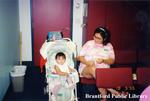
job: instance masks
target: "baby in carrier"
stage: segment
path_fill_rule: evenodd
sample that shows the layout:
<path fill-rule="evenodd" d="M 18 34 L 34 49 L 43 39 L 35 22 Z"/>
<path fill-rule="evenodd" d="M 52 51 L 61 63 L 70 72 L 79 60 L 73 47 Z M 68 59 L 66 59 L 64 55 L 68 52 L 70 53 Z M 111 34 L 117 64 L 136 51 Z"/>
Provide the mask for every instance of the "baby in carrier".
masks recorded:
<path fill-rule="evenodd" d="M 67 38 L 63 38 L 62 33 L 57 31 L 52 31 L 54 32 L 48 32 L 47 39 L 42 46 L 40 50 L 40 53 L 43 58 L 44 59 L 46 60 L 45 64 L 46 70 L 46 74 L 47 84 L 48 84 L 46 89 L 49 94 L 49 99 L 53 101 L 61 101 L 59 100 L 58 100 L 61 94 L 61 100 L 68 101 L 69 97 L 73 97 L 77 98 L 77 94 L 76 83 L 80 82 L 79 81 L 79 78 L 78 73 L 74 67 L 74 56 L 76 56 L 76 47 L 75 43 L 72 42 L 71 39 Z M 41 67 L 41 72 L 42 70 L 42 65 Z M 71 93 L 69 92 L 73 92 L 73 94 Z"/>
<path fill-rule="evenodd" d="M 60 53 L 57 53 L 55 57 L 56 61 L 56 63 L 54 67 L 55 73 L 61 76 L 66 76 L 66 82 L 65 87 L 67 88 L 73 86 L 73 85 L 75 82 L 72 77 L 71 74 L 71 73 L 76 72 L 76 70 L 70 67 L 65 61 L 66 61 L 66 57 L 64 53 L 62 52 L 58 52 Z"/>
<path fill-rule="evenodd" d="M 69 67 L 67 63 L 65 63 L 66 59 L 66 57 L 64 53 L 62 52 L 58 52 L 60 53 L 57 53 L 55 57 L 56 61 L 56 63 L 54 67 L 54 69 L 56 73 L 57 74 L 61 76 L 68 76 L 69 78 L 69 74 L 76 71 L 74 70 L 76 69 L 74 69 L 70 67 Z"/>
<path fill-rule="evenodd" d="M 60 81 L 57 79 L 55 79 L 55 85 L 52 86 L 54 87 L 51 86 L 52 95 L 55 95 L 52 97 L 56 96 L 56 95 L 59 90 L 63 86 L 66 88 L 74 88 L 76 83 L 75 77 L 74 77 L 73 73 L 77 72 L 76 71 L 76 70 L 70 67 L 66 62 L 66 57 L 64 53 L 62 52 L 58 52 L 55 57 L 56 62 L 54 66 L 53 73 L 54 74 L 56 74 L 60 76 L 65 77 L 64 81 L 63 82 L 64 82 L 63 85 L 61 81 L 61 84 Z"/>

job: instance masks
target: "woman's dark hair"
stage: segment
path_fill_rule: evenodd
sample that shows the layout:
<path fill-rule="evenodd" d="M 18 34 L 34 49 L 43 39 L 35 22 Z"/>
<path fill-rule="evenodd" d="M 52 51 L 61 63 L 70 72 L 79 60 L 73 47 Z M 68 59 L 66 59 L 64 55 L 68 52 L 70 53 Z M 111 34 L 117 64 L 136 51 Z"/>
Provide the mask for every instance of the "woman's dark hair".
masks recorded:
<path fill-rule="evenodd" d="M 110 32 L 107 28 L 103 27 L 99 27 L 95 29 L 93 36 L 97 33 L 100 33 L 101 37 L 102 35 L 103 41 L 104 46 L 105 45 L 110 42 L 110 36 L 111 38 L 110 33 Z"/>
<path fill-rule="evenodd" d="M 58 57 L 64 57 L 62 58 L 66 59 L 66 57 L 64 53 L 62 52 L 58 52 L 55 57 L 56 60 Z"/>

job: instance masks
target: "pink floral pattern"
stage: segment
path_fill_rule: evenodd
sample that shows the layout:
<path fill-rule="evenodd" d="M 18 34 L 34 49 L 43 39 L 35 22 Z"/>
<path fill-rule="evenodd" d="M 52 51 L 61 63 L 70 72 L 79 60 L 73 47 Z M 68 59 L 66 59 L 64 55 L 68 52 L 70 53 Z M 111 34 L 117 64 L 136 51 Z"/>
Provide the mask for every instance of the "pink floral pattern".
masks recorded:
<path fill-rule="evenodd" d="M 84 56 L 86 60 L 94 61 L 98 58 L 107 59 L 107 58 L 111 58 L 115 59 L 115 56 L 113 47 L 111 43 L 109 43 L 106 45 L 100 44 L 96 44 L 94 40 L 89 40 L 91 41 L 86 42 L 81 51 L 79 55 L 82 56 Z M 95 62 L 96 68 L 109 68 L 110 66 L 110 65 L 103 63 L 99 64 Z M 85 66 L 84 64 L 80 63 L 79 70 L 79 72 L 80 74 Z"/>

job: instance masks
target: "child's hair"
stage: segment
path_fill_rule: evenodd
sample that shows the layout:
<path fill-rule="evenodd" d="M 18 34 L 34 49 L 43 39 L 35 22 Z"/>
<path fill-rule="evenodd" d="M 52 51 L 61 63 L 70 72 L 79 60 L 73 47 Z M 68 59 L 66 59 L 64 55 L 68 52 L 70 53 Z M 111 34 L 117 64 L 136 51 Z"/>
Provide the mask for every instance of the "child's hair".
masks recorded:
<path fill-rule="evenodd" d="M 58 52 L 55 57 L 56 60 L 58 57 L 64 57 L 62 58 L 66 59 L 66 57 L 64 53 L 62 52 Z"/>

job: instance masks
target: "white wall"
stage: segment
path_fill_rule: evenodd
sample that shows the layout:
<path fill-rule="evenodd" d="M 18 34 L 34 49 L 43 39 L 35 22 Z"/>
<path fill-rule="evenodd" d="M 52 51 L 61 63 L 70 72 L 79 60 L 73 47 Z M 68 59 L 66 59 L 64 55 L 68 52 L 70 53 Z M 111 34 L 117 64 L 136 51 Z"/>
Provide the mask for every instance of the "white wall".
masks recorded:
<path fill-rule="evenodd" d="M 30 0 L 19 0 L 19 8 L 20 28 L 20 32 L 22 32 L 22 61 L 32 61 L 32 48 L 31 27 L 31 13 Z M 84 7 L 84 0 L 73 0 L 73 26 L 72 33 L 73 31 L 72 36 L 73 42 L 75 42 L 76 43 L 78 48 L 78 52 L 80 51 L 83 43 L 84 43 L 83 28 L 83 23 Z"/>
<path fill-rule="evenodd" d="M 77 50 L 79 54 L 80 51 L 82 46 L 83 40 L 83 32 L 82 34 L 83 30 L 83 19 L 84 11 L 84 7 L 83 3 L 84 5 L 84 0 L 73 0 L 73 30 L 72 28 L 73 33 L 72 38 L 74 43 L 75 42 L 77 45 Z"/>
<path fill-rule="evenodd" d="M 20 31 L 22 34 L 22 61 L 32 61 L 32 48 L 31 33 L 31 13 L 30 0 L 19 0 L 19 13 L 20 27 Z"/>

